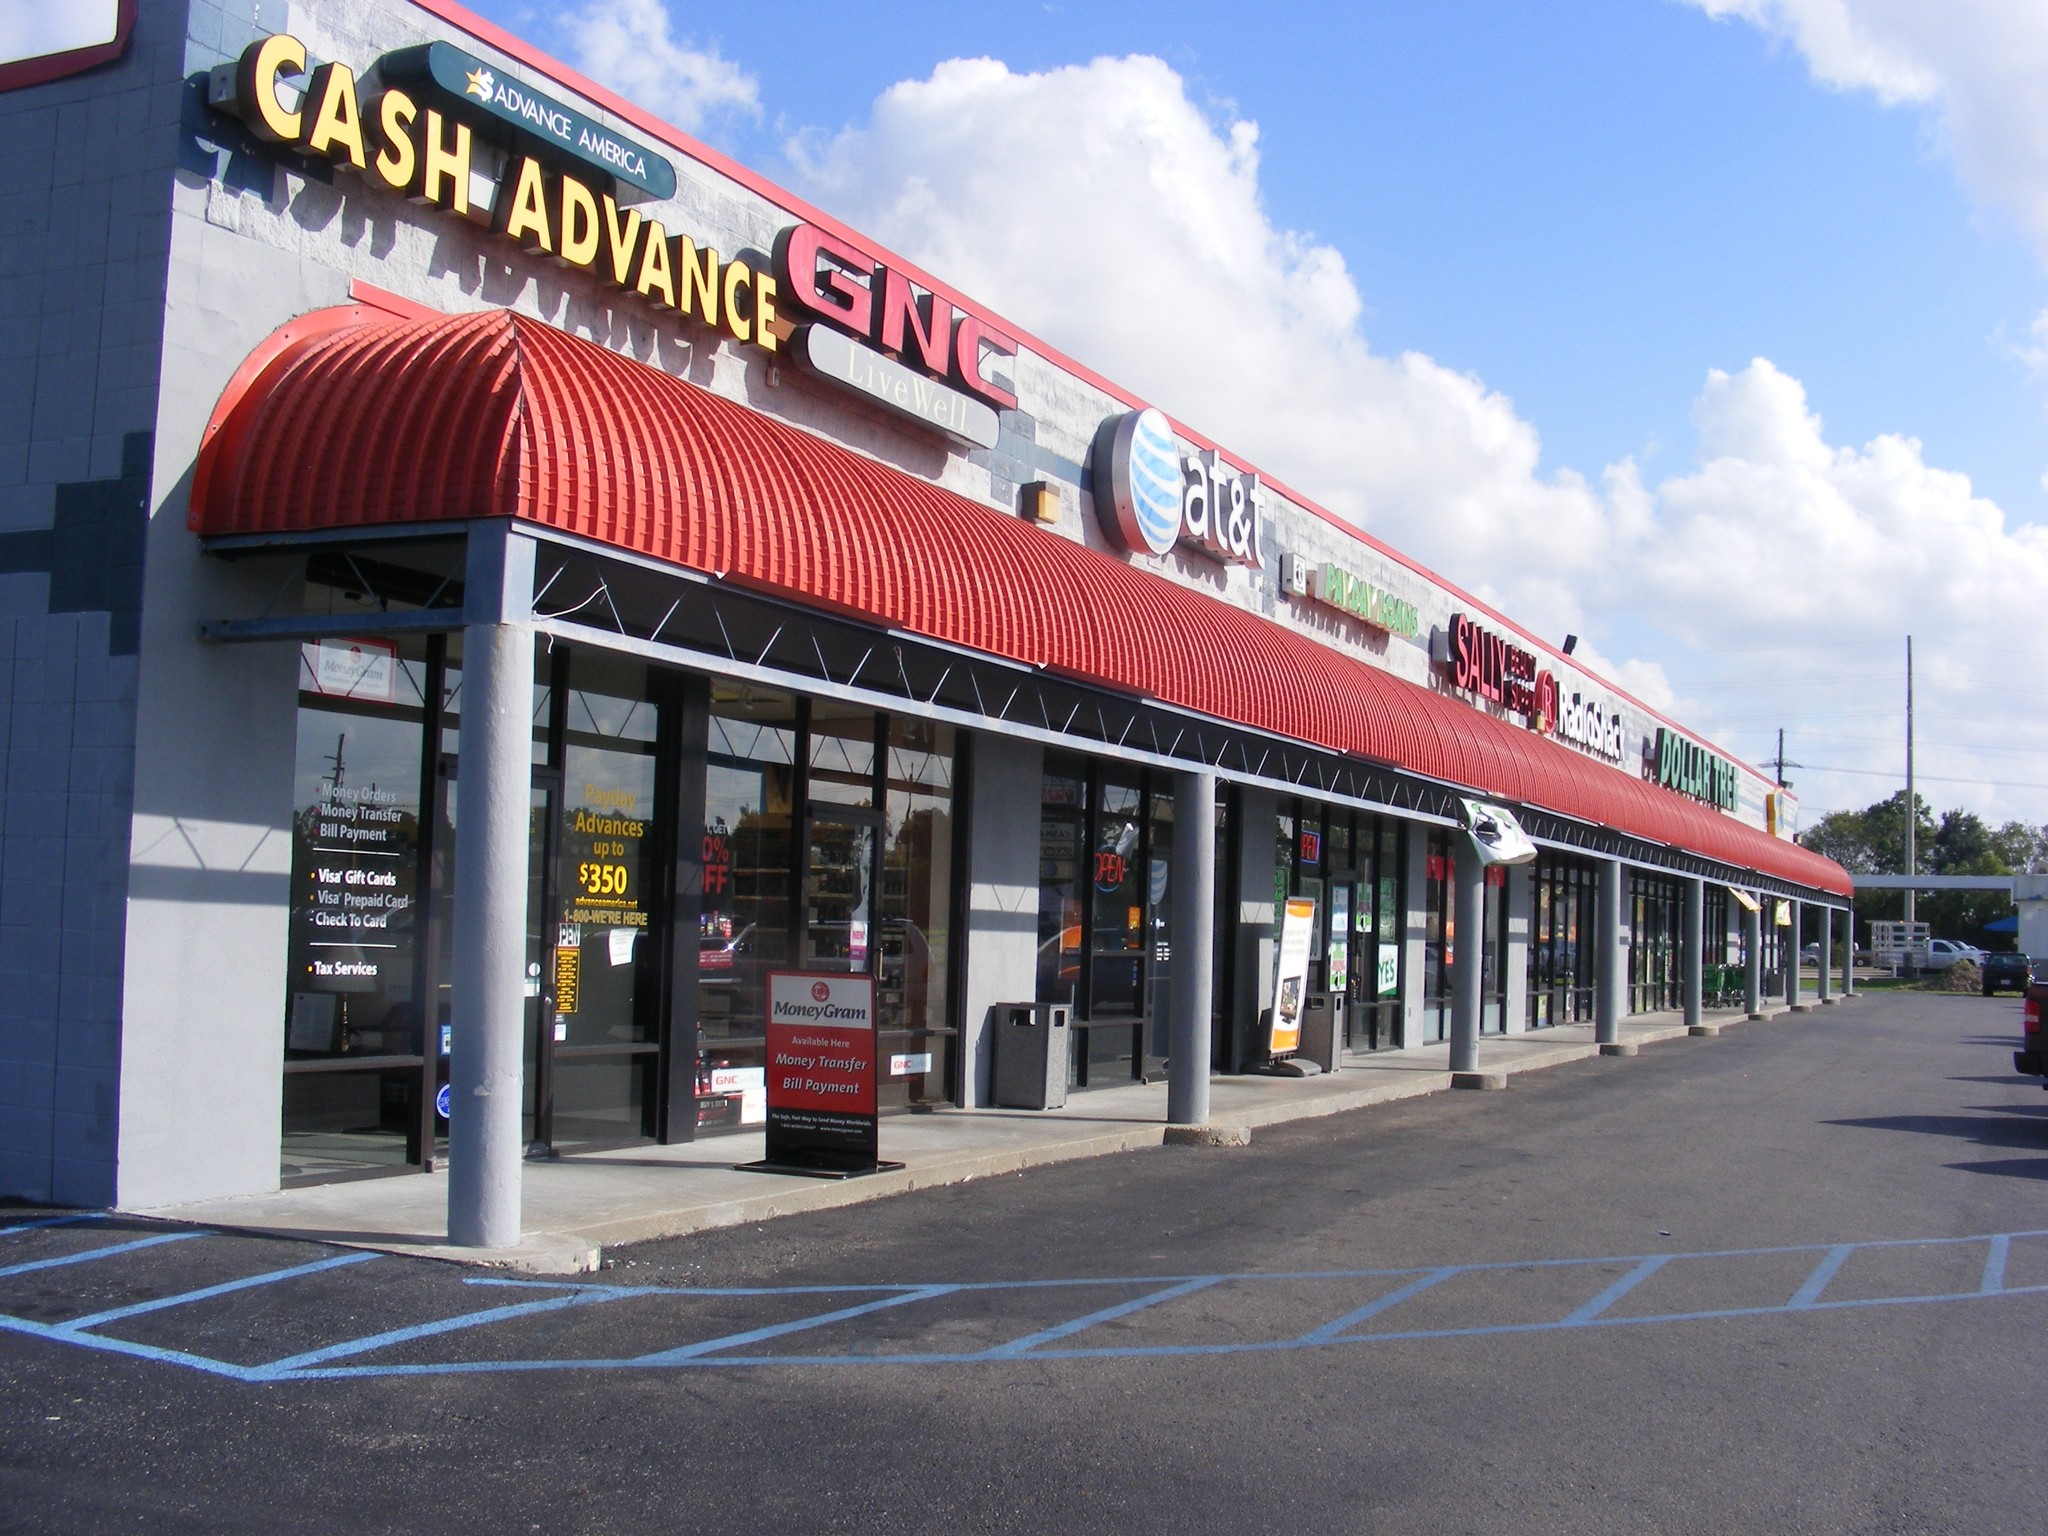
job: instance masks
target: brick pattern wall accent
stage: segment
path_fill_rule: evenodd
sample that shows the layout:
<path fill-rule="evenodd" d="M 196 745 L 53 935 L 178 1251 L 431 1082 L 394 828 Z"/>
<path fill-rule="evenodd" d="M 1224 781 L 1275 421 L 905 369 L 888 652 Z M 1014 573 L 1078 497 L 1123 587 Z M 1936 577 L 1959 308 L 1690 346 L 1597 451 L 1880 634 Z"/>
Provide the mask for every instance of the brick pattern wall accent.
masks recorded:
<path fill-rule="evenodd" d="M 137 640 L 171 220 L 171 189 L 182 118 L 197 87 L 185 80 L 185 6 L 172 0 L 142 5 L 130 49 L 121 60 L 77 76 L 0 96 L 0 1194 L 94 1206 L 114 1200 L 127 855 L 133 795 Z"/>

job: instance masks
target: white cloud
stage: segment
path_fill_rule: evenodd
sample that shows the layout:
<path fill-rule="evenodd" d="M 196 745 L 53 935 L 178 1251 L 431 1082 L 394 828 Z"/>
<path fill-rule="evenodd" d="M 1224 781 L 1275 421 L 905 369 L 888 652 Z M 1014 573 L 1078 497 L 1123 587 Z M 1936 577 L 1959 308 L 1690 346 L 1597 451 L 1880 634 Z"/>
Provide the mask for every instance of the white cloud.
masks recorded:
<path fill-rule="evenodd" d="M 1772 685 L 1833 655 L 1867 678 L 1897 671 L 1897 638 L 1910 631 L 1934 642 L 1927 679 L 1961 716 L 1993 713 L 2048 594 L 2048 530 L 2012 529 L 1964 475 L 1926 464 L 1918 441 L 1886 434 L 1858 448 L 1831 444 L 1800 383 L 1765 360 L 1708 375 L 1693 414 L 1700 447 L 1694 467 L 1649 484 L 1632 461 L 1609 466 L 1598 480 L 1540 472 L 1539 435 L 1502 394 L 1421 354 L 1375 354 L 1359 326 L 1364 305 L 1340 253 L 1306 233 L 1275 227 L 1260 198 L 1257 127 L 1204 115 L 1163 62 L 1135 56 L 1022 75 L 993 60 L 955 60 L 881 95 L 866 122 L 790 146 L 801 188 L 852 223 L 1097 370 L 1552 637 L 1589 635 L 1579 654 L 1647 702 L 1740 748 L 1759 744 L 1758 713 L 1784 704 L 1787 724 L 1813 726 L 1823 706 L 1870 707 L 1860 733 L 1876 745 L 1804 748 L 1807 760 L 1895 768 L 1894 687 L 1825 684 L 1789 693 Z M 2019 780 L 2045 776 L 2014 761 L 1933 743 L 1922 770 Z M 1957 785 L 1935 801 L 2048 820 L 2048 796 Z M 1890 792 L 1881 779 L 1805 776 L 1808 804 L 1857 806 Z M 1607 660 L 1590 630 L 1628 637 L 1619 651 L 1666 655 L 1682 676 L 1643 659 Z M 1869 637 L 1883 655 L 1842 650 L 1847 637 Z M 1866 71 L 1894 69 L 1880 53 Z"/>
<path fill-rule="evenodd" d="M 758 85 L 754 77 L 720 56 L 715 45 L 701 49 L 670 37 L 668 12 L 661 0 L 591 0 L 579 11 L 563 18 L 563 31 L 572 41 L 572 61 L 585 73 L 688 133 L 699 133 L 707 123 L 726 114 L 759 115 Z"/>
<path fill-rule="evenodd" d="M 827 207 L 1119 383 L 1415 555 L 1461 572 L 1530 568 L 1555 576 L 1589 555 L 1604 526 L 1599 495 L 1574 475 L 1539 476 L 1540 439 L 1507 398 L 1421 354 L 1377 355 L 1357 329 L 1363 305 L 1340 252 L 1309 234 L 1274 227 L 1261 202 L 1257 126 L 1245 121 L 1213 122 L 1187 98 L 1181 79 L 1159 59 L 1129 56 L 1025 75 L 989 59 L 952 61 L 882 94 L 865 124 L 792 148 L 803 187 Z"/>
<path fill-rule="evenodd" d="M 56 5 L 47 0 L 0 0 L 0 62 L 25 60 L 112 41 L 118 29 L 118 0 L 68 0 Z"/>
<path fill-rule="evenodd" d="M 1939 135 L 1970 185 L 2012 210 L 2048 264 L 2048 111 L 2048 5 L 2039 0 L 1689 0 L 1712 17 L 1740 19 L 1798 48 L 1817 79 L 1840 90 L 1868 90 L 1887 105 L 1911 103 L 1931 110 Z"/>

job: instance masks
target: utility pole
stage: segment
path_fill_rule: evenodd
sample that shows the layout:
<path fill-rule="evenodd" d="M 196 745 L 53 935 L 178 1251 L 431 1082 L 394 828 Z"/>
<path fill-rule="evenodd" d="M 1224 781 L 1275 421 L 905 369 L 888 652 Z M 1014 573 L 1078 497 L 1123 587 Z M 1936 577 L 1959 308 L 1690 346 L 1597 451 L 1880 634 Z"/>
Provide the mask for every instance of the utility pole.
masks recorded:
<path fill-rule="evenodd" d="M 1906 788 L 1905 873 L 1909 878 L 1917 874 L 1916 861 L 1917 805 L 1914 772 L 1914 721 L 1912 636 L 1906 636 Z M 1904 894 L 1904 918 L 1909 925 L 1915 920 L 1915 893 L 1909 885 Z"/>
<path fill-rule="evenodd" d="M 1779 728 L 1777 734 L 1777 750 L 1775 760 L 1775 780 L 1779 787 L 1785 787 L 1785 772 L 1786 764 L 1784 752 L 1784 728 Z"/>

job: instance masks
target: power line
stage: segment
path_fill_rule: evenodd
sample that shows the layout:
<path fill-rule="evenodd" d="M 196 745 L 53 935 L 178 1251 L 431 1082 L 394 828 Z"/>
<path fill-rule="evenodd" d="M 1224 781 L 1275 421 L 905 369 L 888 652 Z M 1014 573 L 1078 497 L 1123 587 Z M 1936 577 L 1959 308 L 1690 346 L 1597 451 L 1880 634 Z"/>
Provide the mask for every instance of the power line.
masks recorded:
<path fill-rule="evenodd" d="M 1916 773 L 1915 778 L 1922 781 L 1982 785 L 2000 788 L 2048 789 L 2048 783 L 1996 780 L 1973 776 L 1945 776 Z M 1896 771 L 1852 768 L 1805 764 L 1807 772 L 1823 772 L 1875 777 L 1897 780 L 1900 776 Z"/>

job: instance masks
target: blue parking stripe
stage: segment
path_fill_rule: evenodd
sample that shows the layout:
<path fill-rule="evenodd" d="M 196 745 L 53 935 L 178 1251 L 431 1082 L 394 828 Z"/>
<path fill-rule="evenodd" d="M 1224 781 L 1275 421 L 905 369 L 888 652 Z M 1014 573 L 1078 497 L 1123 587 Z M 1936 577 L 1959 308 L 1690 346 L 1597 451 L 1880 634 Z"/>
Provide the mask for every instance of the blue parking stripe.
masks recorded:
<path fill-rule="evenodd" d="M 1296 1342 L 1303 1344 L 1317 1344 L 1337 1340 L 1351 1328 L 1466 1270 L 1466 1266 L 1452 1266 L 1434 1270 L 1399 1288 L 1300 1336 Z"/>
<path fill-rule="evenodd" d="M 984 1355 L 990 1359 L 1015 1358 L 1042 1345 L 1133 1314 L 1141 1310 L 1197 1292 L 1221 1282 L 1220 1277 L 1192 1279 L 1100 1310 L 990 1349 Z"/>
<path fill-rule="evenodd" d="M 1994 1294 L 2003 1290 L 2010 1240 L 2008 1235 L 2000 1234 L 1992 1237 L 1989 1242 L 1979 1291 L 1985 1294 Z"/>
<path fill-rule="evenodd" d="M 619 1299 L 619 1294 L 607 1288 L 578 1288 L 568 1293 L 543 1300 L 499 1307 L 379 1333 L 273 1361 L 259 1370 L 266 1379 L 287 1376 L 303 1368 L 383 1348 L 507 1320 Z"/>
<path fill-rule="evenodd" d="M 59 1326 L 68 1331 L 85 1330 L 127 1318 L 142 1315 L 372 1260 L 382 1255 L 371 1252 L 351 1252 L 290 1268 L 246 1277 L 159 1299 L 137 1303 L 70 1320 Z"/>
<path fill-rule="evenodd" d="M 1645 1260 L 1562 1320 L 1561 1326 L 1578 1326 L 1594 1321 L 1612 1305 L 1669 1262 L 1666 1258 L 1659 1257 Z"/>
<path fill-rule="evenodd" d="M 181 1231 L 158 1235 L 84 1252 L 12 1265 L 0 1269 L 1 1278 L 88 1262 L 165 1244 L 211 1235 L 204 1231 Z"/>
<path fill-rule="evenodd" d="M 617 1286 L 579 1281 L 467 1276 L 465 1282 L 545 1292 L 532 1299 L 351 1339 L 260 1365 L 244 1365 L 185 1350 L 130 1341 L 90 1331 L 118 1320 L 368 1261 L 374 1253 L 330 1251 L 304 1264 L 51 1324 L 0 1313 L 0 1330 L 201 1371 L 230 1380 L 271 1383 L 512 1372 L 958 1364 L 1218 1356 L 1355 1344 L 1462 1339 L 1607 1327 L 1773 1317 L 1876 1306 L 1916 1305 L 2048 1294 L 2048 1285 L 2007 1286 L 2006 1276 L 2012 1239 L 2048 1237 L 2040 1232 L 1596 1258 L 1503 1261 L 1433 1268 L 1045 1279 L 948 1283 L 721 1287 Z M 679 1305 L 649 1309 L 647 1327 L 682 1332 L 689 1324 L 687 1302 L 711 1296 L 763 1299 L 836 1298 L 843 1303 L 785 1321 L 622 1358 L 531 1358 L 376 1360 L 360 1358 L 387 1347 L 571 1308 L 633 1298 L 660 1298 Z M 1196 1338 L 1184 1343 L 1085 1345 L 1079 1337 L 1106 1323 L 1229 1281 L 1263 1285 L 1376 1279 L 1397 1283 L 1386 1294 L 1291 1339 Z M 1104 1287 L 1127 1287 L 1140 1293 L 984 1350 L 918 1350 L 918 1342 L 943 1338 L 936 1322 L 922 1323 L 885 1354 L 858 1337 L 831 1353 L 766 1353 L 752 1346 L 929 1300 L 976 1293 L 1090 1291 L 1099 1298 Z M 1457 1275 L 1625 1266 L 1629 1269 L 1571 1312 L 1526 1322 L 1421 1328 L 1361 1330 L 1361 1325 Z M 1791 1253 L 1820 1256 L 1789 1301 L 1708 1311 L 1611 1316 L 1614 1304 L 1655 1273 L 1675 1262 Z M 1974 1291 L 1827 1300 L 1825 1293 L 1851 1255 L 1867 1248 L 1932 1247 L 1964 1243 L 1985 1244 L 1982 1278 Z M 31 1273 L 212 1233 L 202 1230 L 167 1233 L 0 1270 L 0 1275 Z M 1218 1327 L 1239 1331 L 1235 1315 Z"/>
<path fill-rule="evenodd" d="M 1821 1294 L 1853 1251 L 1856 1245 L 1837 1245 L 1830 1248 L 1825 1256 L 1809 1275 L 1787 1305 L 1791 1309 L 1805 1309 L 1816 1304 Z"/>
<path fill-rule="evenodd" d="M 728 1335 L 638 1357 L 631 1363 L 643 1365 L 661 1365 L 675 1363 L 916 1302 L 952 1293 L 959 1287 L 939 1284 L 874 1301 L 761 1328 Z"/>

